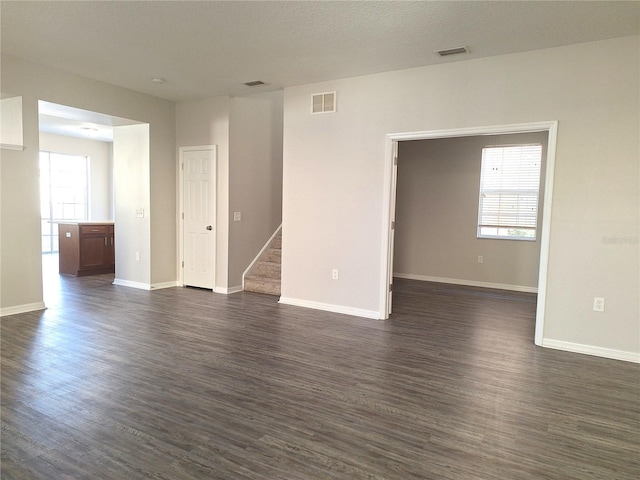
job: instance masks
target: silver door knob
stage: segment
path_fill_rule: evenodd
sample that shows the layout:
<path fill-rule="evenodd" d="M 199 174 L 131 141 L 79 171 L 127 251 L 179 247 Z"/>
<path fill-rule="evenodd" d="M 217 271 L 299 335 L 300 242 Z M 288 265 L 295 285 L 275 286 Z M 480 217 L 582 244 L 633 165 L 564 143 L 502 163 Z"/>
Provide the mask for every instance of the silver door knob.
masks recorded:
<path fill-rule="evenodd" d="M 212 226 L 210 225 L 206 227 L 206 230 L 210 231 L 212 230 Z"/>

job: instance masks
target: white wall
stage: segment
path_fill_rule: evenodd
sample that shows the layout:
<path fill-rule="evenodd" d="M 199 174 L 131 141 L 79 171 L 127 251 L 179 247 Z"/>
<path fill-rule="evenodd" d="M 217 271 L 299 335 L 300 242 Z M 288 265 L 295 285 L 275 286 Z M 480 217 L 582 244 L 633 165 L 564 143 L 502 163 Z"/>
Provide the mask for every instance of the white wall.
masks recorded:
<path fill-rule="evenodd" d="M 23 96 L 24 151 L 2 151 L 1 176 L 1 237 L 0 309 L 3 314 L 31 309 L 42 304 L 42 280 L 40 246 L 38 160 L 39 142 L 38 119 L 38 99 L 150 124 L 150 168 L 148 182 L 151 193 L 151 204 L 161 206 L 154 209 L 154 216 L 150 220 L 150 235 L 154 237 L 150 252 L 146 252 L 152 263 L 151 283 L 176 282 L 176 246 L 175 103 L 4 55 L 2 55 L 1 78 L 2 97 Z M 120 229 L 119 233 L 120 241 L 128 236 Z"/>
<path fill-rule="evenodd" d="M 113 127 L 114 142 L 113 157 L 115 183 L 114 187 L 115 207 L 115 283 L 136 285 L 146 288 L 151 285 L 151 247 L 150 220 L 153 215 L 150 192 L 149 179 L 150 162 L 149 155 L 149 124 Z"/>
<path fill-rule="evenodd" d="M 113 176 L 112 143 L 74 137 L 64 136 L 40 132 L 40 150 L 73 155 L 81 155 L 90 157 L 89 176 L 89 201 L 90 205 L 89 220 L 94 221 L 113 221 Z"/>
<path fill-rule="evenodd" d="M 11 97 L 0 100 L 0 143 L 3 148 L 21 149 L 23 145 L 22 99 L 21 97 Z"/>
<path fill-rule="evenodd" d="M 42 293 L 41 225 L 40 218 L 39 185 L 39 164 L 37 98 L 26 96 L 23 100 L 23 143 L 29 147 L 22 151 L 2 149 L 0 160 L 0 314 L 8 314 L 44 308 Z M 3 97 L 5 92 L 4 76 L 5 68 L 3 64 L 2 69 L 3 77 L 2 81 Z"/>
<path fill-rule="evenodd" d="M 394 270 L 397 276 L 427 280 L 496 287 L 535 292 L 538 286 L 541 223 L 548 133 L 544 132 L 533 133 L 492 136 L 475 136 L 400 142 L 398 152 Z M 540 202 L 537 239 L 533 241 L 477 238 L 478 202 L 482 149 L 488 145 L 529 144 L 538 143 L 543 145 L 542 157 Z M 483 256 L 483 264 L 478 264 L 478 256 Z"/>
<path fill-rule="evenodd" d="M 543 336 L 546 345 L 623 357 L 640 353 L 638 213 L 639 200 L 640 112 L 640 37 L 630 37 L 380 74 L 285 89 L 282 296 L 297 302 L 329 308 L 348 308 L 365 313 L 379 312 L 379 293 L 383 288 L 383 248 L 385 136 L 390 133 L 438 130 L 555 120 L 559 121 L 548 271 L 548 287 Z M 312 93 L 337 90 L 337 114 L 311 115 L 308 110 Z M 607 307 L 604 313 L 592 312 L 593 296 L 606 297 Z M 340 268 L 340 281 L 331 280 L 331 268 Z"/>

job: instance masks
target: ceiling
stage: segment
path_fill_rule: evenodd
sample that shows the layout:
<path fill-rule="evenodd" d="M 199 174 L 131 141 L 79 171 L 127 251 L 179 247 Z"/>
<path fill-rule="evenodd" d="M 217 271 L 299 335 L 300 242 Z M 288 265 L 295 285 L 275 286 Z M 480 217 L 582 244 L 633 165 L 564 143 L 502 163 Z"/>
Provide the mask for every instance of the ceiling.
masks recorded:
<path fill-rule="evenodd" d="M 592 1 L 190 1 L 19 1 L 1 0 L 0 5 L 0 35 L 2 55 L 10 55 L 169 100 L 178 101 L 224 95 L 240 95 L 281 89 L 285 87 L 374 73 L 532 50 L 638 34 L 640 30 L 640 2 Z M 441 58 L 435 51 L 464 45 L 468 47 L 468 53 Z M 262 80 L 266 85 L 250 88 L 243 83 Z M 153 82 L 154 78 L 164 79 L 163 83 Z"/>
<path fill-rule="evenodd" d="M 223 95 L 237 95 L 366 74 L 524 51 L 636 34 L 640 33 L 640 2 L 582 1 L 290 1 L 84 1 L 15 1 L 1 0 L 1 52 L 7 54 L 127 88 L 175 101 Z M 441 59 L 434 50 L 462 46 L 469 46 L 469 53 Z M 243 83 L 260 79 L 269 85 L 250 88 Z M 166 83 L 153 83 L 152 78 L 162 78 Z"/>

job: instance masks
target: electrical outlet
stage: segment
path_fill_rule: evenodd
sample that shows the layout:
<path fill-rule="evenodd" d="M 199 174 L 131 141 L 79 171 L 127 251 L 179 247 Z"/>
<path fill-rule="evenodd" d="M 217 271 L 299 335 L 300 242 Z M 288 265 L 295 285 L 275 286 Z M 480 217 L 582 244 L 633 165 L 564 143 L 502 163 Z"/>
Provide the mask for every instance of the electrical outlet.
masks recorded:
<path fill-rule="evenodd" d="M 242 218 L 241 213 L 242 212 L 234 212 L 233 217 L 233 221 L 236 222 L 241 221 Z"/>
<path fill-rule="evenodd" d="M 136 261 L 140 261 L 140 254 L 139 252 L 135 252 L 135 259 Z"/>
<path fill-rule="evenodd" d="M 483 264 L 484 259 L 483 256 L 478 256 L 477 259 L 477 263 L 479 264 Z"/>
<path fill-rule="evenodd" d="M 605 308 L 605 298 L 601 297 L 594 297 L 593 306 L 593 310 L 599 312 L 604 312 Z"/>
<path fill-rule="evenodd" d="M 332 279 L 334 280 L 338 280 L 339 278 L 339 270 L 337 269 L 333 269 L 332 272 Z"/>

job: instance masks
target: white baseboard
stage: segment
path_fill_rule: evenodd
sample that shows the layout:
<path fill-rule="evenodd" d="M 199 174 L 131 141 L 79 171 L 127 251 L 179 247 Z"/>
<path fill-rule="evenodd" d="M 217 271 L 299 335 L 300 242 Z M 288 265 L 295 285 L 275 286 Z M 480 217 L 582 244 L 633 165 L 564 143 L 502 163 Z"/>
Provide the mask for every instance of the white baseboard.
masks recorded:
<path fill-rule="evenodd" d="M 151 284 L 126 280 L 118 279 L 117 278 L 113 280 L 113 285 L 123 286 L 133 288 L 145 290 L 155 290 L 175 287 L 179 286 L 178 281 L 164 282 Z"/>
<path fill-rule="evenodd" d="M 400 273 L 394 273 L 394 277 L 415 280 L 451 284 L 477 287 L 497 289 L 515 291 L 529 293 L 537 293 L 538 289 L 534 287 L 494 283 L 469 280 L 440 277 L 434 277 L 421 275 Z"/>
<path fill-rule="evenodd" d="M 543 338 L 542 342 L 542 346 L 548 348 L 583 354 L 636 363 L 640 363 L 640 353 L 615 350 L 606 348 L 563 341 Z"/>
<path fill-rule="evenodd" d="M 238 285 L 240 286 L 228 287 L 217 287 L 213 289 L 214 294 L 215 293 L 226 294 L 231 294 L 240 292 L 244 290 L 242 285 Z"/>
<path fill-rule="evenodd" d="M 0 308 L 0 317 L 5 316 L 14 315 L 34 311 L 45 310 L 46 308 L 44 302 L 37 302 L 33 303 L 13 306 L 9 307 Z"/>
<path fill-rule="evenodd" d="M 113 282 L 113 285 L 122 286 L 139 289 L 144 290 L 152 290 L 152 285 L 148 283 L 136 282 L 134 281 L 124 280 L 116 278 Z"/>
<path fill-rule="evenodd" d="M 285 297 L 280 297 L 279 303 L 290 305 L 331 312 L 373 319 L 380 319 L 379 311 L 374 311 L 343 306 L 318 302 L 304 300 Z"/>
<path fill-rule="evenodd" d="M 151 290 L 156 290 L 160 289 L 171 288 L 179 286 L 179 285 L 177 281 L 173 281 L 169 282 L 155 283 L 151 285 Z"/>

